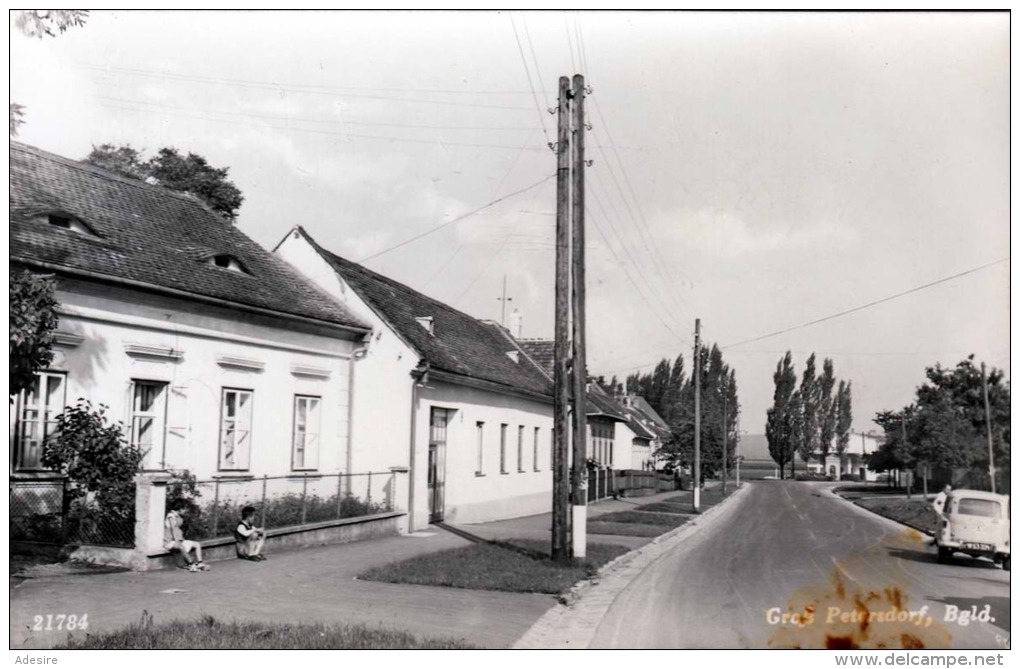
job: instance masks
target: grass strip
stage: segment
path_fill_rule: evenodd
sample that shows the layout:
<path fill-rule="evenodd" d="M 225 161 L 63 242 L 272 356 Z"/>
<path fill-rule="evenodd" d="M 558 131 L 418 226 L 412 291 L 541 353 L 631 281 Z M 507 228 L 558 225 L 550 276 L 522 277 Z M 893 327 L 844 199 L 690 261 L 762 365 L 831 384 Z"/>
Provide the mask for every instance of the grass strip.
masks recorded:
<path fill-rule="evenodd" d="M 854 503 L 878 514 L 933 535 L 939 524 L 939 519 L 929 502 L 922 499 L 880 499 L 870 498 L 855 501 Z"/>
<path fill-rule="evenodd" d="M 568 566 L 553 563 L 548 557 L 550 548 L 548 542 L 535 540 L 513 539 L 508 542 L 542 557 L 535 558 L 487 542 L 421 555 L 402 561 L 372 568 L 357 577 L 365 580 L 471 589 L 516 592 L 559 594 L 568 590 L 577 582 L 593 576 L 601 566 L 628 551 L 627 547 L 610 544 L 590 544 L 587 548 L 587 558 Z"/>
<path fill-rule="evenodd" d="M 653 512 L 688 515 L 691 511 L 691 504 L 682 504 L 662 502 L 658 502 L 635 507 L 634 511 Z"/>
<path fill-rule="evenodd" d="M 674 513 L 659 513 L 635 510 L 622 511 L 612 512 L 595 516 L 592 520 L 600 522 L 623 523 L 630 523 L 650 525 L 661 525 L 669 528 L 681 525 L 686 519 Z"/>
<path fill-rule="evenodd" d="M 596 520 L 589 520 L 587 524 L 587 534 L 647 537 L 656 537 L 672 529 L 662 525 L 651 525 L 632 523 L 623 523 L 603 522 Z"/>
<path fill-rule="evenodd" d="M 451 638 L 421 637 L 402 631 L 369 627 L 359 624 L 301 624 L 246 622 L 221 622 L 209 615 L 195 621 L 176 620 L 154 625 L 151 615 L 143 614 L 142 620 L 118 631 L 98 634 L 87 634 L 82 639 L 71 635 L 67 643 L 56 646 L 56 650 L 90 650 L 151 649 L 170 650 L 195 649 L 244 649 L 248 650 L 307 649 L 377 650 L 382 649 L 474 649 L 478 647 Z"/>

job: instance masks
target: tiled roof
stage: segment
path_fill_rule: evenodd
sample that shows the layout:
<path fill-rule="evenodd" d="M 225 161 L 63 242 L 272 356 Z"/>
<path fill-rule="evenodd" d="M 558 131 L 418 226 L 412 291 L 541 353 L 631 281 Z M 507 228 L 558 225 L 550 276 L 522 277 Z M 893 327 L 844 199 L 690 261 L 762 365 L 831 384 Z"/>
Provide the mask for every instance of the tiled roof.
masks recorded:
<path fill-rule="evenodd" d="M 602 415 L 616 421 L 628 422 L 627 409 L 597 386 L 592 385 L 587 395 L 586 414 L 590 416 Z M 541 367 L 544 373 L 551 379 L 554 374 L 554 357 L 555 341 L 551 339 L 530 338 L 514 340 L 524 353 Z"/>
<path fill-rule="evenodd" d="M 596 384 L 591 384 L 587 396 L 587 415 L 602 415 L 621 422 L 629 422 L 626 410 L 627 409 L 610 396 Z"/>
<path fill-rule="evenodd" d="M 512 339 L 498 325 L 481 321 L 395 281 L 325 250 L 301 227 L 297 229 L 354 291 L 406 342 L 434 369 L 488 382 L 533 394 L 551 397 L 552 388 L 549 379 L 525 356 L 520 356 Z M 432 333 L 419 322 L 420 318 L 432 318 Z M 518 354 L 516 363 L 508 352 Z"/>
<path fill-rule="evenodd" d="M 211 298 L 242 309 L 246 307 L 366 330 L 371 327 L 337 301 L 306 280 L 286 262 L 266 250 L 192 196 L 126 178 L 13 141 L 10 145 L 10 256 L 13 262 L 42 263 L 53 269 L 88 275 L 101 279 L 197 298 Z M 48 224 L 46 214 L 59 213 L 80 219 L 96 236 L 83 234 Z M 234 256 L 250 275 L 212 265 L 208 259 L 219 254 Z"/>
<path fill-rule="evenodd" d="M 555 344 L 554 340 L 548 339 L 517 339 L 518 344 L 526 354 L 534 360 L 547 374 L 552 375 L 554 372 L 554 354 Z"/>
<path fill-rule="evenodd" d="M 631 399 L 633 406 L 639 410 L 645 416 L 655 425 L 659 428 L 667 432 L 670 430 L 669 424 L 653 409 L 646 399 L 638 395 L 632 395 Z"/>

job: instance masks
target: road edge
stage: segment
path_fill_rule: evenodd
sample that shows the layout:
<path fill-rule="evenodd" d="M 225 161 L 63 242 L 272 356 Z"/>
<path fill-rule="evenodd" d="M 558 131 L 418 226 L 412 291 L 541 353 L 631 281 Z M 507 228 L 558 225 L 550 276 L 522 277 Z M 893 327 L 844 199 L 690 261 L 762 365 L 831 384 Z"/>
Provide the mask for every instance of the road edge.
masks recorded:
<path fill-rule="evenodd" d="M 690 522 L 657 537 L 647 544 L 622 555 L 600 568 L 595 577 L 575 585 L 568 594 L 562 597 L 559 603 L 544 614 L 512 645 L 510 649 L 544 649 L 587 648 L 593 639 L 598 626 L 618 594 L 647 567 L 667 552 L 701 530 L 716 524 L 725 515 L 721 512 L 735 507 L 734 501 L 743 497 L 753 484 L 745 482 L 734 493 Z M 567 617 L 577 618 L 571 621 L 579 624 L 568 625 Z"/>
<path fill-rule="evenodd" d="M 900 527 L 917 531 L 926 536 L 931 537 L 935 535 L 926 530 L 908 523 L 903 522 L 884 515 L 856 503 L 856 500 L 851 500 L 843 497 L 830 489 L 825 490 L 830 495 L 848 504 L 855 509 L 862 511 L 868 515 L 873 516 Z M 874 499 L 872 497 L 861 499 Z"/>

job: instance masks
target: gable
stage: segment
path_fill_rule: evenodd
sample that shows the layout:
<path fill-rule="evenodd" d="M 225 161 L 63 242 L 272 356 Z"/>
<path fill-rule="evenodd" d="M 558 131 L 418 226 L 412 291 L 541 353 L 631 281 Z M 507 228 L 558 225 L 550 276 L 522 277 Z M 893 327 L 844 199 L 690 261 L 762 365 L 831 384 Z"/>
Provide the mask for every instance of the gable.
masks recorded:
<path fill-rule="evenodd" d="M 546 396 L 551 395 L 551 384 L 542 372 L 524 356 L 515 359 L 507 353 L 517 352 L 517 346 L 497 325 L 478 320 L 407 286 L 325 250 L 302 228 L 297 229 L 328 263 L 350 289 L 400 338 L 434 369 L 462 377 L 488 382 L 508 389 Z"/>

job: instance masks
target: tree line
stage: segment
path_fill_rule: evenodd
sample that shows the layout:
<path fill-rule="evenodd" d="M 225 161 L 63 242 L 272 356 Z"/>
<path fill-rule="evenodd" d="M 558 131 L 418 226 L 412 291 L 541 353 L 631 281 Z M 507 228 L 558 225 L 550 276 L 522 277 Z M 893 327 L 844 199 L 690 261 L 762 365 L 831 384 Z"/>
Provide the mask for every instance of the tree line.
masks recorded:
<path fill-rule="evenodd" d="M 868 467 L 875 471 L 898 471 L 923 466 L 926 471 L 936 471 L 944 482 L 959 483 L 961 470 L 967 470 L 968 487 L 989 488 L 989 431 L 991 436 L 998 491 L 1008 490 L 1010 458 L 1010 386 L 1003 371 L 993 367 L 984 376 L 981 364 L 976 366 L 973 354 L 950 369 L 937 364 L 926 368 L 926 382 L 917 389 L 914 401 L 901 409 L 878 412 L 874 421 L 884 429 L 884 443 L 869 458 Z M 987 385 L 988 411 L 985 410 L 985 385 Z"/>
<path fill-rule="evenodd" d="M 667 470 L 693 466 L 695 412 L 694 414 L 695 376 L 687 371 L 684 357 L 682 353 L 672 361 L 664 357 L 651 372 L 629 374 L 622 384 L 614 375 L 608 383 L 601 379 L 602 385 L 612 394 L 630 393 L 642 396 L 670 427 L 671 436 L 656 453 L 657 457 L 665 458 Z M 713 345 L 700 347 L 701 393 L 700 467 L 702 478 L 713 476 L 721 471 L 724 441 L 729 465 L 732 465 L 738 438 L 738 423 L 740 407 L 735 371 L 725 362 L 720 347 Z"/>
<path fill-rule="evenodd" d="M 786 478 L 786 466 L 790 465 L 790 477 L 794 475 L 795 455 L 807 464 L 816 456 L 824 473 L 827 469 L 827 459 L 833 451 L 841 465 L 849 444 L 852 421 L 852 382 L 842 380 L 836 381 L 832 360 L 827 358 L 823 361 L 821 374 L 817 373 L 816 356 L 813 352 L 807 360 L 799 386 L 791 352 L 787 351 L 777 364 L 773 377 L 775 390 L 772 407 L 767 410 L 766 435 L 770 455 L 779 467 L 781 478 Z"/>

